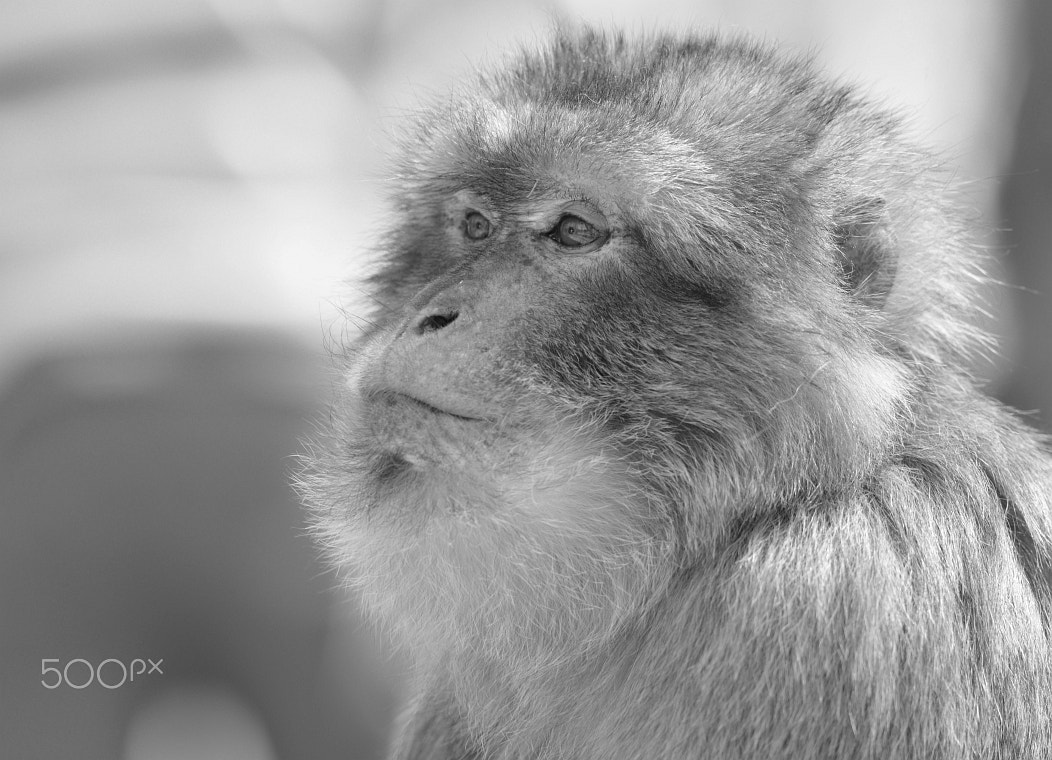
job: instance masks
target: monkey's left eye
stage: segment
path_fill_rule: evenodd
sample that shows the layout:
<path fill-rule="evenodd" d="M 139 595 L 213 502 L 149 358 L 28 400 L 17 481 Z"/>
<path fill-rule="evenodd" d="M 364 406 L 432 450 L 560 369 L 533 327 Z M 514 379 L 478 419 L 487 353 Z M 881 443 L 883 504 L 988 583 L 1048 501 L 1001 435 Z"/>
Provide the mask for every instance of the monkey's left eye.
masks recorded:
<path fill-rule="evenodd" d="M 561 217 L 553 229 L 547 235 L 562 247 L 576 249 L 591 245 L 603 240 L 605 233 L 580 217 L 571 214 L 567 214 Z"/>
<path fill-rule="evenodd" d="M 490 222 L 485 216 L 478 212 L 472 211 L 467 214 L 464 221 L 464 233 L 469 239 L 476 240 L 481 240 L 491 235 L 492 227 Z"/>

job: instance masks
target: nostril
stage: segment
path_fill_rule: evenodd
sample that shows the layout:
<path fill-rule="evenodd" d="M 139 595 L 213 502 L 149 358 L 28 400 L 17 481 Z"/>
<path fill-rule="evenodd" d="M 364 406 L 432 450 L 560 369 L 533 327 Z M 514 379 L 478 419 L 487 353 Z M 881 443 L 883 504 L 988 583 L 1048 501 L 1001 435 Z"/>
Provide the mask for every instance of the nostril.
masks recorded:
<path fill-rule="evenodd" d="M 459 315 L 458 311 L 451 311 L 444 314 L 433 314 L 426 317 L 421 320 L 418 326 L 418 332 L 425 333 L 440 330 L 444 328 L 456 320 Z"/>

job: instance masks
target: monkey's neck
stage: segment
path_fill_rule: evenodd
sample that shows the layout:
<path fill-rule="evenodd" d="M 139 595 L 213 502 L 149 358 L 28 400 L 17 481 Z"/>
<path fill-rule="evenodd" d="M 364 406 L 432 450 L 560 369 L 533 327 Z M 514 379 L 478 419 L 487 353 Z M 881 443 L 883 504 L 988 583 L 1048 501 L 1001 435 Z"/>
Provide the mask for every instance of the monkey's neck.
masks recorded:
<path fill-rule="evenodd" d="M 581 652 L 570 658 L 556 659 L 510 667 L 507 661 L 461 654 L 444 662 L 441 674 L 431 674 L 432 687 L 447 693 L 456 714 L 461 715 L 472 735 L 486 737 L 487 757 L 547 757 L 554 752 L 553 746 L 563 749 L 578 723 L 584 726 L 578 704 L 581 694 L 601 694 L 609 676 L 611 650 Z M 595 709 L 592 702 L 589 712 Z"/>
<path fill-rule="evenodd" d="M 529 650 L 509 657 L 506 651 L 480 654 L 479 649 L 463 644 L 450 648 L 443 657 L 433 658 L 426 678 L 427 690 L 447 702 L 475 736 L 486 737 L 486 757 L 601 757 L 610 735 L 608 722 L 633 711 L 630 706 L 642 700 L 647 704 L 648 713 L 659 725 L 662 715 L 683 705 L 679 687 L 649 673 L 685 673 L 700 659 L 706 642 L 719 635 L 720 615 L 701 622 L 690 612 L 699 609 L 715 610 L 719 591 L 700 579 L 716 577 L 716 557 L 689 572 L 690 578 L 675 580 L 635 622 L 625 624 L 610 638 L 570 652 Z M 641 750 L 649 745 L 643 727 L 638 738 Z M 660 668 L 647 665 L 648 658 L 661 662 Z"/>

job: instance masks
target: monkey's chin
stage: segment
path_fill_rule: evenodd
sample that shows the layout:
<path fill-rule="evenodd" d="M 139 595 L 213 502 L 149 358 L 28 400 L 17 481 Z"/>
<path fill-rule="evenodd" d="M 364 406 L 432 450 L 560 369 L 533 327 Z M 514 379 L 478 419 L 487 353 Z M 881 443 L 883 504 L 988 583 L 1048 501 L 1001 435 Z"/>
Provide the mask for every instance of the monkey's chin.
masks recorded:
<path fill-rule="evenodd" d="M 359 471 L 355 490 L 364 497 L 356 508 L 331 511 L 320 528 L 367 609 L 415 659 L 444 658 L 453 654 L 520 662 L 520 670 L 531 670 L 606 642 L 626 621 L 638 617 L 671 572 L 670 545 L 663 532 L 639 518 L 641 497 L 616 458 L 540 445 L 533 452 L 517 450 L 523 461 L 517 476 L 499 468 L 461 471 L 446 467 L 416 466 L 400 454 L 370 452 L 376 467 Z M 542 461 L 552 471 L 536 476 Z M 339 475 L 346 486 L 347 472 Z"/>

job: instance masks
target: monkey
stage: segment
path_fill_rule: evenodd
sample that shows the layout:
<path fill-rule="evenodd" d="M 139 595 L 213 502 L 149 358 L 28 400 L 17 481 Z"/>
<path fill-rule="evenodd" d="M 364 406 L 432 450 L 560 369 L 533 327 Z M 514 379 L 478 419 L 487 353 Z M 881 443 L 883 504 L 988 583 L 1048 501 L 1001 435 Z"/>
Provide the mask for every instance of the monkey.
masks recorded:
<path fill-rule="evenodd" d="M 577 26 L 555 31 L 541 49 L 523 51 L 428 109 L 404 135 L 379 262 L 368 283 L 377 306 L 346 358 L 328 430 L 309 448 L 299 482 L 322 548 L 347 575 L 375 620 L 412 657 L 413 689 L 390 756 L 403 759 L 605 758 L 1004 759 L 1052 757 L 1052 462 L 1046 442 L 974 380 L 968 361 L 991 343 L 973 324 L 983 264 L 938 158 L 912 141 L 898 115 L 821 74 L 812 59 L 789 56 L 741 36 L 624 33 Z"/>

